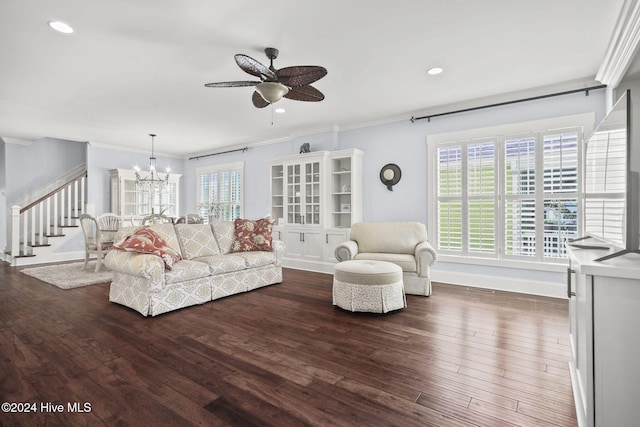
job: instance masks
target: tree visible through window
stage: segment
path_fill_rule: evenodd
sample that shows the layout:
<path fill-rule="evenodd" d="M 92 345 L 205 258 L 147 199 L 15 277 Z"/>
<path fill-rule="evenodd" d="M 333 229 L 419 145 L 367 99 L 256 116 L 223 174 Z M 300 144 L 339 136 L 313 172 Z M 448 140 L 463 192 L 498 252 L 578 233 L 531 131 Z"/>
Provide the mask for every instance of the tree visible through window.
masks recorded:
<path fill-rule="evenodd" d="M 431 153 L 435 158 L 435 168 L 432 178 L 436 180 L 436 197 L 432 199 L 437 217 L 436 224 L 438 250 L 444 253 L 504 259 L 528 259 L 534 261 L 566 258 L 565 241 L 578 236 L 579 176 L 579 144 L 583 134 L 577 127 L 559 132 L 535 132 L 509 137 L 498 137 L 475 140 L 439 142 Z"/>

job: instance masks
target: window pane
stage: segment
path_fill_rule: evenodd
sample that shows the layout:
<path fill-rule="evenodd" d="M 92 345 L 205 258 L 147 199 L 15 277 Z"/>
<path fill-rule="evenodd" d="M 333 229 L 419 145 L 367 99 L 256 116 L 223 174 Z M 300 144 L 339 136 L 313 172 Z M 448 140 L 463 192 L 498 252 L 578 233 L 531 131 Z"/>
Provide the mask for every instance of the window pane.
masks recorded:
<path fill-rule="evenodd" d="M 505 254 L 510 255 L 531 256 L 535 255 L 536 236 L 535 213 L 535 199 L 523 199 L 521 200 L 507 200 L 505 204 Z"/>
<path fill-rule="evenodd" d="M 577 199 L 572 199 L 550 200 L 544 200 L 544 243 L 543 248 L 545 257 L 560 258 L 565 258 L 566 254 L 565 243 L 567 239 L 572 239 L 577 237 Z"/>
<path fill-rule="evenodd" d="M 439 249 L 445 250 L 458 251 L 462 251 L 462 206 L 460 201 L 440 201 L 438 204 L 438 241 Z"/>
<path fill-rule="evenodd" d="M 197 212 L 204 218 L 220 221 L 231 221 L 240 217 L 242 194 L 241 196 L 242 180 L 242 170 L 223 170 L 199 175 L 199 186 L 198 193 L 200 197 L 200 204 L 197 208 Z"/>
<path fill-rule="evenodd" d="M 509 139 L 505 141 L 505 188 L 506 194 L 515 195 L 531 195 L 535 193 L 535 137 L 527 137 L 518 139 Z"/>
<path fill-rule="evenodd" d="M 577 193 L 578 170 L 577 132 L 563 134 L 545 135 L 543 139 L 544 186 L 544 193 Z"/>
<path fill-rule="evenodd" d="M 473 199 L 468 202 L 469 232 L 469 250 L 472 252 L 495 253 L 495 218 L 496 216 L 494 199 L 485 199 L 483 200 Z"/>
<path fill-rule="evenodd" d="M 468 192 L 470 196 L 479 195 L 495 194 L 496 190 L 495 173 L 495 161 L 494 142 L 485 142 L 487 143 L 474 144 L 468 145 L 468 179 Z"/>
<path fill-rule="evenodd" d="M 438 149 L 438 183 L 437 187 L 439 196 L 460 196 L 462 193 L 462 146 L 455 146 L 453 147 L 444 147 Z"/>

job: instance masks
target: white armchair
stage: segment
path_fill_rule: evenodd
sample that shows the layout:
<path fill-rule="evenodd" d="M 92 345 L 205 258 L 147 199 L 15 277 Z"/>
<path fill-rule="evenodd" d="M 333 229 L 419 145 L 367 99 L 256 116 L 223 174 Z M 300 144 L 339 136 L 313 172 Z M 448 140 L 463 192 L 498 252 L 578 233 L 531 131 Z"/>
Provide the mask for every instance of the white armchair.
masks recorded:
<path fill-rule="evenodd" d="M 431 293 L 430 266 L 436 262 L 437 255 L 432 245 L 428 242 L 426 228 L 424 224 L 416 222 L 361 222 L 353 225 L 351 229 L 350 240 L 341 244 L 336 247 L 335 256 L 338 261 L 356 260 L 373 260 L 393 262 L 402 268 L 405 293 L 409 294 L 429 296 Z"/>

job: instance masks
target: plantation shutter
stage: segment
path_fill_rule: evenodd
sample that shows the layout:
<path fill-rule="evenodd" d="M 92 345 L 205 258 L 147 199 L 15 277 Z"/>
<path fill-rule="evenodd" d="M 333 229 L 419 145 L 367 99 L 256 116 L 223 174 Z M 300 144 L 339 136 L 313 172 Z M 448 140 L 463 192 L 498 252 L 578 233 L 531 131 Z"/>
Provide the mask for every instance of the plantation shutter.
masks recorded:
<path fill-rule="evenodd" d="M 495 254 L 496 250 L 496 199 L 497 195 L 495 141 L 485 141 L 487 142 L 472 143 L 467 145 L 467 189 L 468 193 L 467 202 L 468 246 L 468 252 L 473 253 Z"/>
<path fill-rule="evenodd" d="M 504 253 L 508 256 L 515 255 L 529 257 L 535 256 L 536 252 L 536 158 L 536 139 L 532 135 L 523 137 L 506 139 L 504 143 L 504 191 L 505 195 L 504 218 Z"/>
<path fill-rule="evenodd" d="M 462 145 L 455 145 L 437 149 L 437 185 L 438 239 L 438 248 L 443 251 L 462 252 Z"/>
<path fill-rule="evenodd" d="M 200 215 L 206 218 L 210 215 L 217 216 L 218 221 L 231 221 L 241 217 L 242 207 L 242 168 L 221 169 L 223 168 L 199 173 L 198 181 L 199 209 Z"/>

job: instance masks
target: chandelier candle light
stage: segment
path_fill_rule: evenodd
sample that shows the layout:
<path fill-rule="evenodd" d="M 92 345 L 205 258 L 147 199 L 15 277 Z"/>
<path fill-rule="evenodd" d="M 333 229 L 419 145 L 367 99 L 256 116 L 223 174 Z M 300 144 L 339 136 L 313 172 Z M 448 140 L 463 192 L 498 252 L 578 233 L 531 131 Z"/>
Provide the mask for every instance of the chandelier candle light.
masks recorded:
<path fill-rule="evenodd" d="M 137 166 L 134 167 L 135 170 L 136 182 L 144 188 L 154 192 L 162 189 L 169 181 L 169 168 L 166 169 L 166 174 L 164 177 L 160 177 L 156 169 L 156 158 L 154 155 L 154 142 L 155 134 L 149 134 L 152 139 L 152 149 L 151 156 L 149 159 L 149 171 L 146 176 L 142 177 L 140 173 L 140 168 Z"/>

